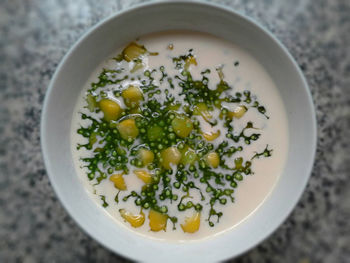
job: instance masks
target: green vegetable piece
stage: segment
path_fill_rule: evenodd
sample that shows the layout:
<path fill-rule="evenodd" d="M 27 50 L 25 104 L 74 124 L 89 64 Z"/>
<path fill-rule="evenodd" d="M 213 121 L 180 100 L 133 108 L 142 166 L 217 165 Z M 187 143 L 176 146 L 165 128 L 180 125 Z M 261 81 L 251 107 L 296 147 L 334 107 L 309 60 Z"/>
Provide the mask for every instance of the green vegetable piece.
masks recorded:
<path fill-rule="evenodd" d="M 96 107 L 97 107 L 97 103 L 95 98 L 92 94 L 88 94 L 86 98 L 86 101 L 88 105 L 87 104 L 87 108 L 88 108 L 90 112 L 94 112 Z"/>
<path fill-rule="evenodd" d="M 91 148 L 97 141 L 97 137 L 95 137 L 99 134 L 95 132 L 94 132 L 92 133 L 91 134 L 89 138 L 89 143 Z"/>
<path fill-rule="evenodd" d="M 197 155 L 193 149 L 189 148 L 186 149 L 186 150 L 182 152 L 182 156 L 181 163 L 183 163 L 185 165 L 190 164 L 194 164 L 197 160 Z"/>
<path fill-rule="evenodd" d="M 149 140 L 151 141 L 155 141 L 162 138 L 163 136 L 163 130 L 160 126 L 156 125 L 152 126 L 148 129 L 147 134 Z"/>

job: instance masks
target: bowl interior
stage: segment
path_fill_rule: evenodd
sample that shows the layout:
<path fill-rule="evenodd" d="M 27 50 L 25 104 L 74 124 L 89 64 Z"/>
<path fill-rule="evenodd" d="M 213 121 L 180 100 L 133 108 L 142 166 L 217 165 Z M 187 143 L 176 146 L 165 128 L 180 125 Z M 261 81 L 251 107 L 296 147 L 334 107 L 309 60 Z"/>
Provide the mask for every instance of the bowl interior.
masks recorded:
<path fill-rule="evenodd" d="M 41 132 L 42 147 L 45 162 L 51 182 L 58 196 L 67 210 L 85 231 L 111 250 L 136 260 L 177 262 L 183 259 L 190 261 L 212 262 L 238 255 L 255 245 L 270 234 L 287 217 L 299 198 L 305 186 L 311 170 L 315 150 L 316 128 L 313 106 L 307 85 L 300 71 L 291 57 L 275 38 L 245 17 L 220 7 L 201 3 L 177 2 L 166 2 L 146 5 L 123 12 L 104 21 L 93 28 L 70 50 L 61 63 L 52 80 L 44 103 Z M 73 110 L 82 88 L 95 67 L 117 48 L 141 35 L 153 32 L 178 29 L 206 32 L 225 39 L 245 48 L 266 68 L 278 88 L 286 109 L 289 128 L 289 149 L 286 167 L 277 185 L 270 196 L 254 214 L 232 231 L 206 240 L 181 244 L 174 244 L 152 240 L 135 234 L 118 224 L 104 213 L 88 196 L 74 169 L 70 147 L 70 128 Z M 202 254 L 205 249 L 210 249 L 210 253 Z"/>

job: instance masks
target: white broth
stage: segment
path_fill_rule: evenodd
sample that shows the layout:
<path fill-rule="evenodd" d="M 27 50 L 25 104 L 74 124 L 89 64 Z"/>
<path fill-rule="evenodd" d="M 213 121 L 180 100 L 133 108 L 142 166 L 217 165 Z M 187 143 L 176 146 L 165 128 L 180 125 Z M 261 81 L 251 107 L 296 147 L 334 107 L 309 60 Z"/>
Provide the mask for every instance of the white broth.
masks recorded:
<path fill-rule="evenodd" d="M 168 213 L 179 218 L 175 231 L 170 220 L 165 231 L 154 232 L 150 230 L 147 209 L 143 210 L 146 215 L 145 223 L 140 228 L 134 228 L 121 217 L 118 209 L 123 208 L 135 214 L 140 213 L 140 208 L 135 205 L 134 199 L 130 198 L 126 202 L 120 201 L 126 193 L 121 191 L 118 204 L 114 200 L 118 190 L 108 178 L 96 186 L 96 180 L 90 181 L 87 176 L 88 170 L 81 167 L 85 164 L 79 158 L 91 156 L 91 151 L 82 148 L 77 150 L 77 144 L 86 143 L 87 139 L 79 135 L 77 130 L 89 122 L 81 119 L 81 112 L 87 112 L 86 107 L 85 95 L 92 82 L 96 82 L 98 76 L 103 68 L 113 68 L 116 64 L 114 59 L 108 59 L 97 67 L 95 71 L 87 81 L 76 106 L 72 121 L 71 142 L 74 161 L 77 173 L 88 193 L 107 214 L 116 220 L 116 223 L 128 228 L 136 233 L 158 239 L 178 241 L 196 240 L 210 237 L 225 231 L 230 231 L 240 224 L 262 205 L 273 189 L 282 173 L 286 161 L 288 146 L 288 131 L 285 108 L 274 82 L 259 62 L 242 48 L 224 40 L 207 34 L 180 31 L 182 32 L 166 32 L 143 36 L 136 42 L 143 45 L 151 52 L 158 52 L 159 55 L 145 57 L 143 68 L 129 75 L 134 76 L 142 75 L 144 70 L 150 70 L 164 66 L 168 76 L 178 75 L 171 58 L 187 53 L 189 49 L 193 50 L 198 65 L 190 65 L 189 69 L 194 79 L 201 79 L 203 70 L 208 68 L 212 71 L 208 75 L 210 89 L 215 89 L 216 85 L 221 80 L 215 68 L 222 67 L 223 78 L 232 88 L 233 93 L 250 90 L 253 100 L 256 97 L 261 104 L 265 106 L 268 119 L 254 107 L 248 107 L 248 111 L 240 118 L 234 120 L 234 131 L 241 131 L 250 120 L 257 129 L 247 130 L 247 134 L 258 131 L 261 135 L 258 140 L 247 146 L 242 139 L 237 143 L 230 141 L 229 145 L 242 146 L 243 150 L 226 159 L 227 165 L 233 165 L 234 158 L 239 157 L 249 160 L 255 153 L 264 151 L 267 145 L 272 151 L 272 156 L 267 158 L 255 158 L 251 168 L 254 174 L 246 175 L 234 190 L 233 196 L 235 200 L 233 204 L 228 198 L 226 205 L 217 204 L 215 208 L 223 213 L 218 224 L 215 218 L 211 219 L 217 223 L 212 228 L 206 220 L 210 208 L 209 204 L 203 206 L 199 231 L 192 233 L 185 233 L 180 226 L 188 216 L 194 214 L 191 209 L 179 213 L 177 206 L 172 204 L 168 201 L 163 201 L 168 207 Z M 223 124 L 219 118 L 219 110 L 213 110 L 214 119 L 219 120 L 217 126 L 211 127 L 202 117 L 198 117 L 202 131 L 215 132 L 221 130 L 220 136 L 212 142 L 215 147 L 226 139 Z M 133 170 L 138 169 L 128 164 L 130 172 L 124 178 L 129 191 L 141 189 L 144 183 L 133 174 Z M 183 101 L 179 86 L 174 82 L 175 88 L 168 91 L 179 101 Z M 136 77 L 136 81 L 128 79 L 119 83 L 124 87 L 133 84 L 140 84 Z M 167 81 L 161 83 L 155 78 L 158 85 L 165 90 L 169 85 Z M 191 202 L 199 201 L 200 194 L 193 192 Z M 153 95 L 158 101 L 164 101 L 166 95 L 162 94 Z M 108 207 L 102 207 L 101 195 L 105 196 Z M 123 46 L 114 52 L 110 57 L 114 57 L 122 51 Z M 124 108 L 123 99 L 114 98 Z M 181 189 L 173 189 L 174 192 L 181 196 Z M 109 97 L 113 97 L 113 92 L 107 92 Z M 102 112 L 94 115 L 102 118 Z M 169 44 L 173 44 L 173 49 L 169 49 Z M 201 188 L 205 193 L 205 187 Z"/>

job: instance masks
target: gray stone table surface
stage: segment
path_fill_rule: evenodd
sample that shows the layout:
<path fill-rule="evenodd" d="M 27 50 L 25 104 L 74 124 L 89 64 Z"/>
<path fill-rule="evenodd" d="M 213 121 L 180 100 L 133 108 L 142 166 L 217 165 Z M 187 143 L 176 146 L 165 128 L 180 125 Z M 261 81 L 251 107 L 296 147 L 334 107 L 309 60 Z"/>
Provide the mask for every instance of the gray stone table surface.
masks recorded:
<path fill-rule="evenodd" d="M 0 227 L 0 262 L 122 262 L 126 260 L 110 252 L 84 233 L 73 221 L 57 199 L 49 182 L 42 160 L 39 129 L 42 104 L 49 81 L 61 59 L 71 46 L 90 27 L 111 14 L 142 2 L 137 0 L 94 1 L 90 0 L 0 0 Z M 218 0 L 216 2 L 250 16 L 271 31 L 285 44 L 297 61 L 308 80 L 315 104 L 318 123 L 318 148 L 312 175 L 306 190 L 296 208 L 286 222 L 270 237 L 257 247 L 236 259 L 237 262 L 350 262 L 350 182 L 349 178 L 350 160 L 350 115 L 349 110 L 350 96 L 350 0 L 296 0 L 288 1 L 270 0 L 256 1 L 236 0 L 232 1 Z"/>

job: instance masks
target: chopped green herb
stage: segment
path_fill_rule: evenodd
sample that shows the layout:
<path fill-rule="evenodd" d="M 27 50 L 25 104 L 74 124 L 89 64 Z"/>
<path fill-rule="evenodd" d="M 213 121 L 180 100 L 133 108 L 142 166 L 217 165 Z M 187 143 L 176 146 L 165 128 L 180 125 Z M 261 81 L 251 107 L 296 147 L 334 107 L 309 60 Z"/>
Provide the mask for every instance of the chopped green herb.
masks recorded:
<path fill-rule="evenodd" d="M 213 86 L 210 79 L 211 69 L 203 69 L 198 80 L 191 75 L 191 68 L 197 66 L 197 57 L 191 48 L 186 54 L 172 58 L 173 66 L 179 73 L 172 77 L 164 65 L 156 69 L 145 69 L 144 62 L 145 57 L 159 54 L 150 52 L 143 46 L 132 42 L 115 58 L 118 69 L 103 69 L 96 82 L 91 84 L 86 96 L 86 106 L 89 112 L 81 113 L 81 118 L 89 123 L 78 129 L 77 133 L 88 141 L 86 144 L 78 144 L 77 149 L 86 148 L 92 155 L 81 159 L 87 171 L 88 179 L 97 184 L 109 177 L 118 175 L 122 179 L 130 173 L 129 166 L 139 169 L 136 176 L 146 184 L 138 191 L 129 191 L 126 186 L 116 190 L 115 201 L 117 205 L 130 199 L 142 210 L 154 210 L 153 216 L 160 218 L 162 223 L 168 219 L 173 223 L 173 229 L 176 229 L 177 217 L 169 215 L 169 204 L 176 206 L 179 212 L 191 209 L 198 213 L 203 211 L 203 207 L 207 206 L 209 210 L 207 221 L 212 228 L 224 214 L 219 209 L 230 201 L 234 203 L 234 190 L 246 176 L 253 173 L 251 169 L 254 159 L 271 156 L 272 151 L 267 145 L 263 152 L 257 153 L 248 161 L 238 156 L 246 146 L 260 139 L 261 131 L 248 121 L 243 129 L 237 132 L 234 120 L 240 118 L 251 108 L 255 108 L 268 119 L 266 107 L 262 105 L 250 91 L 233 92 L 233 87 L 225 81 L 222 65 L 216 68 L 220 81 Z M 217 131 L 202 133 L 200 119 Z M 125 80 L 138 80 L 139 85 L 124 85 Z M 236 111 L 232 112 L 222 105 L 226 104 L 237 106 Z M 103 208 L 108 206 L 105 195 L 100 195 Z M 217 130 L 218 121 L 223 122 L 224 130 Z M 183 101 L 173 94 L 176 88 L 180 89 L 179 95 Z M 198 203 L 193 198 L 194 193 L 199 193 L 200 199 Z M 131 215 L 124 213 L 138 222 L 138 215 Z M 220 114 L 218 119 L 213 118 L 215 110 Z M 217 145 L 211 142 L 220 138 L 221 142 Z M 125 107 L 121 107 L 118 102 L 124 100 Z M 172 51 L 174 45 L 170 44 L 167 48 Z M 238 66 L 240 62 L 236 61 L 233 66 Z M 159 84 L 168 85 L 163 89 Z M 126 72 L 125 68 L 131 68 L 130 72 Z M 164 96 L 161 101 L 158 96 Z M 97 114 L 103 112 L 103 117 Z M 228 159 L 232 165 L 228 165 Z"/>

